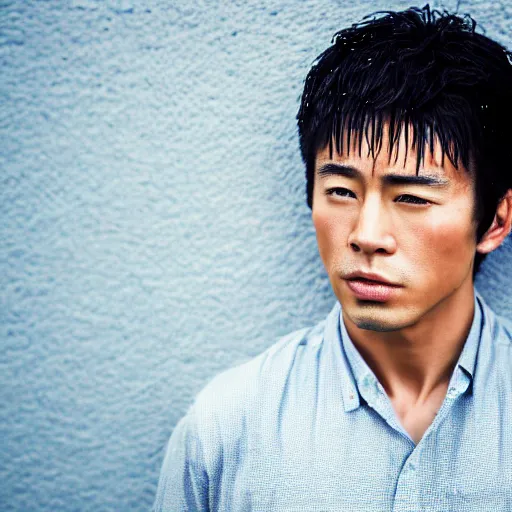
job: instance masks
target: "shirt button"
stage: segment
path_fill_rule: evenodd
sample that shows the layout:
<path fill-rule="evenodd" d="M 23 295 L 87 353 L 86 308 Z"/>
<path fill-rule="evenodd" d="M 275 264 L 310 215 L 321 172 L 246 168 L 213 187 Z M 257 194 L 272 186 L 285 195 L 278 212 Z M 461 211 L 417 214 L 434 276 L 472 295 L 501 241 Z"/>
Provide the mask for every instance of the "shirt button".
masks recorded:
<path fill-rule="evenodd" d="M 453 387 L 449 388 L 449 389 L 447 394 L 448 398 L 454 398 L 458 396 L 458 393 L 457 388 Z"/>

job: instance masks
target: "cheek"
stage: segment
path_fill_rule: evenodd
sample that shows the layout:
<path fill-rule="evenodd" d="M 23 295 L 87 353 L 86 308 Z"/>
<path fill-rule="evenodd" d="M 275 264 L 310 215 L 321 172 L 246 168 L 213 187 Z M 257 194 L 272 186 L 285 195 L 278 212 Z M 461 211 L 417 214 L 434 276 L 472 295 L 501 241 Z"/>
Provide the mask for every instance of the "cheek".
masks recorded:
<path fill-rule="evenodd" d="M 313 212 L 312 218 L 315 229 L 320 256 L 327 270 L 334 264 L 340 260 L 340 256 L 342 251 L 345 246 L 345 241 L 347 238 L 347 221 L 332 215 L 332 213 L 328 214 L 320 209 L 318 209 Z"/>
<path fill-rule="evenodd" d="M 431 268 L 434 274 L 433 278 L 439 281 L 450 281 L 466 274 L 469 269 L 476 249 L 476 245 L 469 212 L 458 212 L 434 220 L 417 227 L 417 236 L 421 241 L 420 245 L 423 249 L 422 255 L 418 254 L 418 261 Z"/>

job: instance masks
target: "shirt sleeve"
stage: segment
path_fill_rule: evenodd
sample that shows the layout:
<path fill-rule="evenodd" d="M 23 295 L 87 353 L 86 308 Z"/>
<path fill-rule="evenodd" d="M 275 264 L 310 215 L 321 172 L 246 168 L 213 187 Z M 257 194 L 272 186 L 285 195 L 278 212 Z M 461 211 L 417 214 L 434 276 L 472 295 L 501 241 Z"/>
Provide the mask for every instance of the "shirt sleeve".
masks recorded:
<path fill-rule="evenodd" d="M 166 452 L 160 475 L 156 497 L 152 511 L 157 512 L 208 512 L 208 475 L 204 463 L 201 444 L 197 434 L 195 413 L 193 407 L 185 417 L 181 419 L 175 428 L 168 443 Z"/>

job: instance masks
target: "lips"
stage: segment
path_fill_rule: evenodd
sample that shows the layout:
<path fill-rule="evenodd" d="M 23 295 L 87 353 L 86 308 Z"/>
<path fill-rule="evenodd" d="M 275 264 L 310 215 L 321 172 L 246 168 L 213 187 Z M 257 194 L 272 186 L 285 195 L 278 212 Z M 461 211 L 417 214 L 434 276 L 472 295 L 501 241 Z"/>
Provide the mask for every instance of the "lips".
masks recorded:
<path fill-rule="evenodd" d="M 358 272 L 348 275 L 345 279 L 349 288 L 358 299 L 363 300 L 381 302 L 385 302 L 391 299 L 401 287 L 401 286 L 390 282 L 384 277 L 374 274 Z"/>
<path fill-rule="evenodd" d="M 379 283 L 379 284 L 383 284 L 393 286 L 398 286 L 390 280 L 385 277 L 378 274 L 362 271 L 356 271 L 344 276 L 345 279 L 350 280 L 360 280 Z"/>

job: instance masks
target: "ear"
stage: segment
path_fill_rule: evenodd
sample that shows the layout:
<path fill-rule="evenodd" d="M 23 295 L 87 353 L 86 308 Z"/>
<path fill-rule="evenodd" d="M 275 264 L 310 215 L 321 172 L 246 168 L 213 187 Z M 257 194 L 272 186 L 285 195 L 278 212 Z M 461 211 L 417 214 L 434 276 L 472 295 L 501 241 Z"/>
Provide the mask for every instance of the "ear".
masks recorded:
<path fill-rule="evenodd" d="M 477 252 L 484 254 L 490 253 L 498 247 L 505 239 L 511 230 L 512 222 L 512 189 L 509 189 L 498 205 L 492 225 L 484 235 L 476 247 Z"/>

